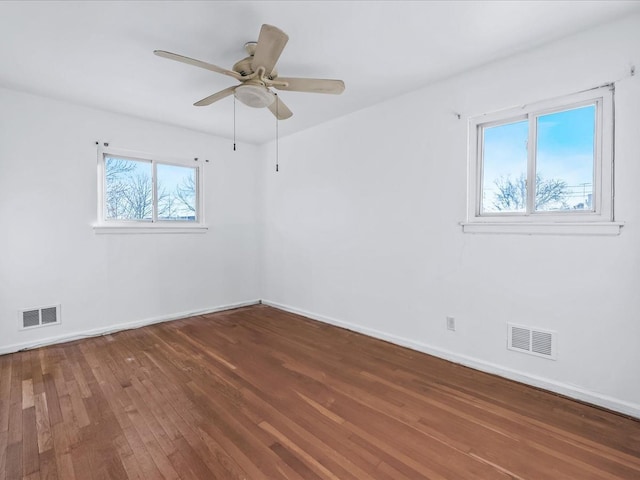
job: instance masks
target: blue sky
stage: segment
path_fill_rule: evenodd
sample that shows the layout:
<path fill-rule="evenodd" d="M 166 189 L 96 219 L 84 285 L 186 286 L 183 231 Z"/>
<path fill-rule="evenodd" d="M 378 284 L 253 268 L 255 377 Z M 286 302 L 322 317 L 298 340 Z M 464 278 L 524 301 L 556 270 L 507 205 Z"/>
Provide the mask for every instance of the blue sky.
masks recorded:
<path fill-rule="evenodd" d="M 570 185 L 578 185 L 584 183 L 591 183 L 593 178 L 594 127 L 595 107 L 594 105 L 584 107 L 539 117 L 538 122 L 537 170 L 544 177 L 558 177 L 563 179 Z"/>

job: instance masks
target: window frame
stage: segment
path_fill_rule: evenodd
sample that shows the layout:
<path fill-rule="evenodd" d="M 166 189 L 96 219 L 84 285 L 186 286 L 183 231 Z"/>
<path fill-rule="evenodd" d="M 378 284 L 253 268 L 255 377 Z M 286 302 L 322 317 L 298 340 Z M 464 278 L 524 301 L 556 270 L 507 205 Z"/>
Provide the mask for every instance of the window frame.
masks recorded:
<path fill-rule="evenodd" d="M 470 118 L 468 133 L 468 162 L 467 217 L 466 222 L 462 222 L 463 231 L 471 233 L 575 233 L 618 234 L 622 223 L 614 221 L 613 149 L 614 133 L 614 85 L 607 85 L 602 87 L 557 98 Z M 594 161 L 594 172 L 592 210 L 539 211 L 535 211 L 535 186 L 529 188 L 532 179 L 536 179 L 537 119 L 542 116 L 582 107 L 595 104 Z M 525 212 L 482 212 L 483 180 L 483 131 L 487 128 L 522 121 L 528 120 L 527 175 L 527 195 Z"/>
<path fill-rule="evenodd" d="M 109 147 L 98 147 L 98 182 L 97 223 L 93 226 L 95 233 L 205 233 L 208 229 L 204 221 L 204 185 L 201 165 L 190 165 L 187 160 L 147 153 Z M 107 218 L 106 186 L 106 157 L 142 162 L 151 164 L 152 178 L 152 216 L 151 220 L 133 219 L 113 219 Z M 158 218 L 157 177 L 157 168 L 158 164 L 163 165 L 193 168 L 195 172 L 196 193 L 195 198 L 196 209 L 194 221 L 188 220 L 164 220 Z"/>

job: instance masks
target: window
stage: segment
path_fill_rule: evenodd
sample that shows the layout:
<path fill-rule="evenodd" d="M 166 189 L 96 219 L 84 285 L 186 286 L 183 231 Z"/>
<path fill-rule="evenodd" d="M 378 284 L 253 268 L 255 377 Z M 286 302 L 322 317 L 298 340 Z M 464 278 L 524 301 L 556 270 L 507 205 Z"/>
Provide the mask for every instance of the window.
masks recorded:
<path fill-rule="evenodd" d="M 202 227 L 201 188 L 199 178 L 199 167 L 187 165 L 183 163 L 159 161 L 145 156 L 105 150 L 99 156 L 99 182 L 100 188 L 98 229 L 118 231 L 177 231 Z"/>
<path fill-rule="evenodd" d="M 468 220 L 463 225 L 465 231 L 473 232 L 486 231 L 526 233 L 573 233 L 606 232 L 598 227 L 607 226 L 610 233 L 618 233 L 620 224 L 613 225 L 612 151 L 613 139 L 613 89 L 608 86 L 554 100 L 471 119 L 469 135 L 469 187 Z M 521 228 L 528 225 L 534 228 Z"/>

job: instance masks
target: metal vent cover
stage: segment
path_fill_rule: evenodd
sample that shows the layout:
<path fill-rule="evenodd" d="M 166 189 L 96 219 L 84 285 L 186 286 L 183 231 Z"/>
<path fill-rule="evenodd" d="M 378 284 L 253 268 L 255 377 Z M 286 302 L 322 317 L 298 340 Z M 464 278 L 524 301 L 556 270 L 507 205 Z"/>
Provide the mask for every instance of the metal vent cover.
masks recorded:
<path fill-rule="evenodd" d="M 556 358 L 556 332 L 544 330 L 508 323 L 508 343 L 507 348 L 511 350 L 555 360 Z"/>
<path fill-rule="evenodd" d="M 51 325 L 60 324 L 60 305 L 55 305 L 53 306 L 37 307 L 19 310 L 19 329 L 27 329 Z"/>
<path fill-rule="evenodd" d="M 58 308 L 56 307 L 41 308 L 41 322 L 43 325 L 47 324 L 58 323 Z"/>
<path fill-rule="evenodd" d="M 543 332 L 532 330 L 531 332 L 532 342 L 531 347 L 531 351 L 538 354 L 546 356 L 552 356 L 553 352 L 553 334 L 548 332 Z"/>
<path fill-rule="evenodd" d="M 37 310 L 27 310 L 22 312 L 22 327 L 27 328 L 37 326 L 40 324 L 40 311 L 36 309 Z"/>

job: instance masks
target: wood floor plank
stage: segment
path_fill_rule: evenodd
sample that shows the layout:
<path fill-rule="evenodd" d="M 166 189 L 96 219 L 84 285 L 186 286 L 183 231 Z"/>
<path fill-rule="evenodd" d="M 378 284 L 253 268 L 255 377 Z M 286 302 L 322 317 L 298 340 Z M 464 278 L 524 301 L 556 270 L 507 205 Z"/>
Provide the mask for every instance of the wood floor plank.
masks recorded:
<path fill-rule="evenodd" d="M 94 472 L 91 466 L 88 451 L 89 447 L 82 442 L 69 454 L 71 456 L 72 468 L 75 478 L 79 480 L 84 480 L 95 479 Z"/>
<path fill-rule="evenodd" d="M 6 480 L 7 462 L 8 437 L 8 432 L 4 431 L 0 433 L 0 480 Z"/>
<path fill-rule="evenodd" d="M 16 442 L 8 445 L 7 450 L 6 470 L 5 472 L 7 480 L 11 480 L 15 479 L 22 478 L 22 442 Z"/>
<path fill-rule="evenodd" d="M 58 455 L 69 453 L 71 447 L 79 442 L 80 435 L 79 432 L 79 428 L 74 415 L 73 409 L 69 395 L 60 396 L 59 402 L 63 416 L 63 422 L 51 426 L 53 439 L 55 448 Z"/>
<path fill-rule="evenodd" d="M 0 480 L 14 479 L 83 480 L 101 479 L 250 480 L 315 480 L 520 479 L 637 480 L 640 476 L 640 421 L 623 416 L 368 337 L 265 306 L 256 306 L 194 317 L 0 357 Z"/>
<path fill-rule="evenodd" d="M 151 455 L 150 455 L 132 423 L 131 427 L 125 428 L 124 431 L 125 436 L 133 452 L 133 458 L 130 456 L 126 456 L 122 457 L 125 468 L 128 472 L 130 468 L 141 473 L 142 478 L 161 478 L 162 476 Z"/>
<path fill-rule="evenodd" d="M 35 407 L 24 409 L 22 417 L 23 421 L 22 455 L 23 465 L 22 471 L 24 476 L 27 476 L 39 471 L 39 457 L 38 448 L 36 418 Z"/>
<path fill-rule="evenodd" d="M 81 395 L 80 390 L 75 380 L 66 382 L 67 390 L 69 394 L 67 397 L 71 405 L 72 414 L 74 418 L 74 422 L 78 429 L 88 426 L 91 422 L 88 415 L 85 403 Z"/>
<path fill-rule="evenodd" d="M 22 381 L 22 408 L 25 409 L 32 407 L 34 407 L 34 401 L 33 382 L 31 378 Z"/>
<path fill-rule="evenodd" d="M 136 458 L 133 453 L 129 455 L 121 456 L 121 460 L 127 474 L 127 478 L 133 480 L 144 480 L 145 478 L 141 472 L 140 467 Z"/>
<path fill-rule="evenodd" d="M 12 361 L 13 357 L 10 355 L 5 355 L 0 357 L 0 432 L 7 432 L 9 427 L 9 416 L 11 401 L 11 392 L 12 384 L 11 380 L 12 376 Z"/>
<path fill-rule="evenodd" d="M 44 356 L 43 350 L 33 350 L 31 358 L 32 358 L 31 365 L 31 375 L 34 395 L 40 394 L 44 392 L 44 384 L 42 376 L 43 375 L 41 361 L 43 354 Z"/>
<path fill-rule="evenodd" d="M 22 480 L 41 480 L 40 473 L 41 472 L 37 471 L 33 473 L 25 476 L 23 476 Z"/>
<path fill-rule="evenodd" d="M 56 461 L 56 455 L 54 449 L 50 449 L 40 453 L 40 466 L 39 475 L 41 480 L 59 480 Z"/>
<path fill-rule="evenodd" d="M 61 455 L 56 455 L 56 459 L 57 475 L 60 480 L 74 480 L 77 478 L 75 474 L 72 457 L 70 453 L 64 453 Z"/>
<path fill-rule="evenodd" d="M 36 420 L 36 425 L 38 445 L 38 450 L 40 454 L 53 448 L 53 438 L 52 436 L 45 393 L 40 393 L 35 396 L 34 401 Z"/>
<path fill-rule="evenodd" d="M 9 435 L 8 440 L 9 445 L 22 442 L 22 363 L 20 354 L 14 354 L 13 357 L 10 382 L 9 409 L 8 428 Z"/>
<path fill-rule="evenodd" d="M 62 414 L 60 409 L 58 392 L 57 391 L 53 377 L 49 372 L 48 374 L 43 375 L 44 391 L 46 393 L 47 405 L 51 425 L 63 422 Z"/>

